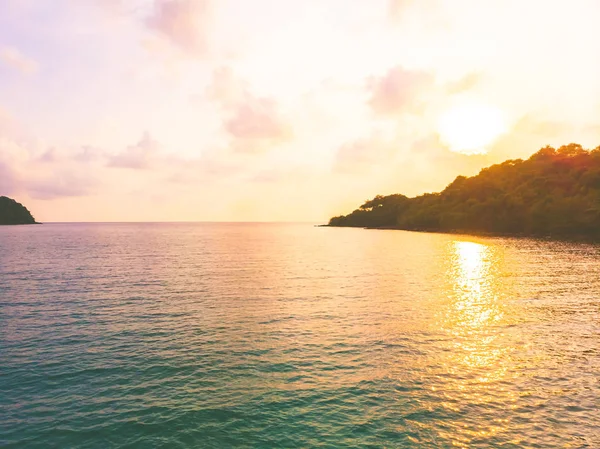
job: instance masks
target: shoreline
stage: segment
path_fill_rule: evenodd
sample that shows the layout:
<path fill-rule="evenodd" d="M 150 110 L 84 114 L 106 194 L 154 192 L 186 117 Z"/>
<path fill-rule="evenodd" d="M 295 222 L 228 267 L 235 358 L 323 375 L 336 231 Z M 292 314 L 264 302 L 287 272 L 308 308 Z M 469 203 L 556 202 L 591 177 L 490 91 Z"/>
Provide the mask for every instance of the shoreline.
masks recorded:
<path fill-rule="evenodd" d="M 596 239 L 589 237 L 578 235 L 571 236 L 541 235 L 517 233 L 497 233 L 486 231 L 443 230 L 415 229 L 409 229 L 393 226 L 370 227 L 368 226 L 338 226 L 326 224 L 316 225 L 314 227 L 349 228 L 372 230 L 390 230 L 412 232 L 438 234 L 463 235 L 477 237 L 515 238 L 520 239 L 530 239 L 544 241 L 568 242 L 577 243 L 600 244 L 600 239 Z"/>
<path fill-rule="evenodd" d="M 39 225 L 44 224 L 39 222 L 35 222 L 33 223 L 0 223 L 0 226 L 15 226 L 32 225 Z"/>

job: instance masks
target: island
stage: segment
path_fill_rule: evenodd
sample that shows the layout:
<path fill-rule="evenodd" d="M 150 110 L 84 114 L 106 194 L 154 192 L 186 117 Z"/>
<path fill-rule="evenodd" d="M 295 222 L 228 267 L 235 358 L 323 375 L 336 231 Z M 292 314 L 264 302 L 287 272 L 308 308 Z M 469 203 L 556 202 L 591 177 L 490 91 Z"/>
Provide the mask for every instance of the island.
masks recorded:
<path fill-rule="evenodd" d="M 0 196 L 0 225 L 9 225 L 32 224 L 36 224 L 36 221 L 27 208 L 13 199 L 4 196 Z"/>
<path fill-rule="evenodd" d="M 600 240 L 600 147 L 590 151 L 577 144 L 572 143 L 556 149 L 549 146 L 541 149 L 526 160 L 519 159 L 506 161 L 483 169 L 478 175 L 470 177 L 459 176 L 440 193 L 428 193 L 412 198 L 399 194 L 384 196 L 379 195 L 365 203 L 349 214 L 331 218 L 327 226 L 376 228 L 475 234 L 514 235 Z"/>

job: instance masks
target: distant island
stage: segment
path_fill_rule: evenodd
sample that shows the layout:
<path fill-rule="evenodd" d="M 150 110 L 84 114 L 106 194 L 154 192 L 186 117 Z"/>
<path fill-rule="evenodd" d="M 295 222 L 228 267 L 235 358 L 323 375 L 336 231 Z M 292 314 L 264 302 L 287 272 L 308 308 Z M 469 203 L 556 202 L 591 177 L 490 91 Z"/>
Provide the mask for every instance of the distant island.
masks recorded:
<path fill-rule="evenodd" d="M 568 238 L 580 238 L 600 240 L 600 146 L 591 151 L 583 149 L 581 145 L 571 143 L 556 149 L 549 146 L 543 148 L 526 160 L 518 159 L 491 166 L 472 177 L 459 176 L 440 193 L 426 194 L 412 198 L 399 194 L 384 196 L 379 195 L 366 202 L 350 214 L 331 218 L 327 226 L 381 228 L 427 231 Z"/>
<path fill-rule="evenodd" d="M 36 224 L 36 221 L 27 208 L 13 199 L 4 196 L 0 196 L 0 225 Z"/>

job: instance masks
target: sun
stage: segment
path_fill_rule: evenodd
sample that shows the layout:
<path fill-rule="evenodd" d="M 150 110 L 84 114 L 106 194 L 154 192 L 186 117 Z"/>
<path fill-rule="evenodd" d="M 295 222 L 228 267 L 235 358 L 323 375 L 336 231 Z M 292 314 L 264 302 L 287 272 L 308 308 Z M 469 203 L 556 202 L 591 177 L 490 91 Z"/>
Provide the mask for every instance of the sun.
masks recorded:
<path fill-rule="evenodd" d="M 452 151 L 470 155 L 487 153 L 491 144 L 506 131 L 506 125 L 502 112 L 496 107 L 480 104 L 461 104 L 453 107 L 441 115 L 438 125 L 438 132 L 443 143 L 447 144 Z"/>

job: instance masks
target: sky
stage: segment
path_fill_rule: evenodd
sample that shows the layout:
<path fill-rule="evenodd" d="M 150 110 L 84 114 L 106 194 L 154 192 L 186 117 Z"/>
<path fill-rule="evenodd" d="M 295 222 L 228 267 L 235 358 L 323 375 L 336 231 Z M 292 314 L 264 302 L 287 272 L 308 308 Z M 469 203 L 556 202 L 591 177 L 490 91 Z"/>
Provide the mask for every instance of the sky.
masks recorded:
<path fill-rule="evenodd" d="M 600 2 L 594 0 L 4 0 L 0 1 L 0 194 L 12 197 L 26 205 L 38 221 L 298 221 L 324 223 L 331 216 L 349 212 L 377 194 L 403 193 L 409 196 L 441 190 L 458 175 L 474 175 L 482 168 L 508 159 L 525 158 L 546 145 L 558 146 L 574 142 L 591 149 L 600 145 Z"/>

